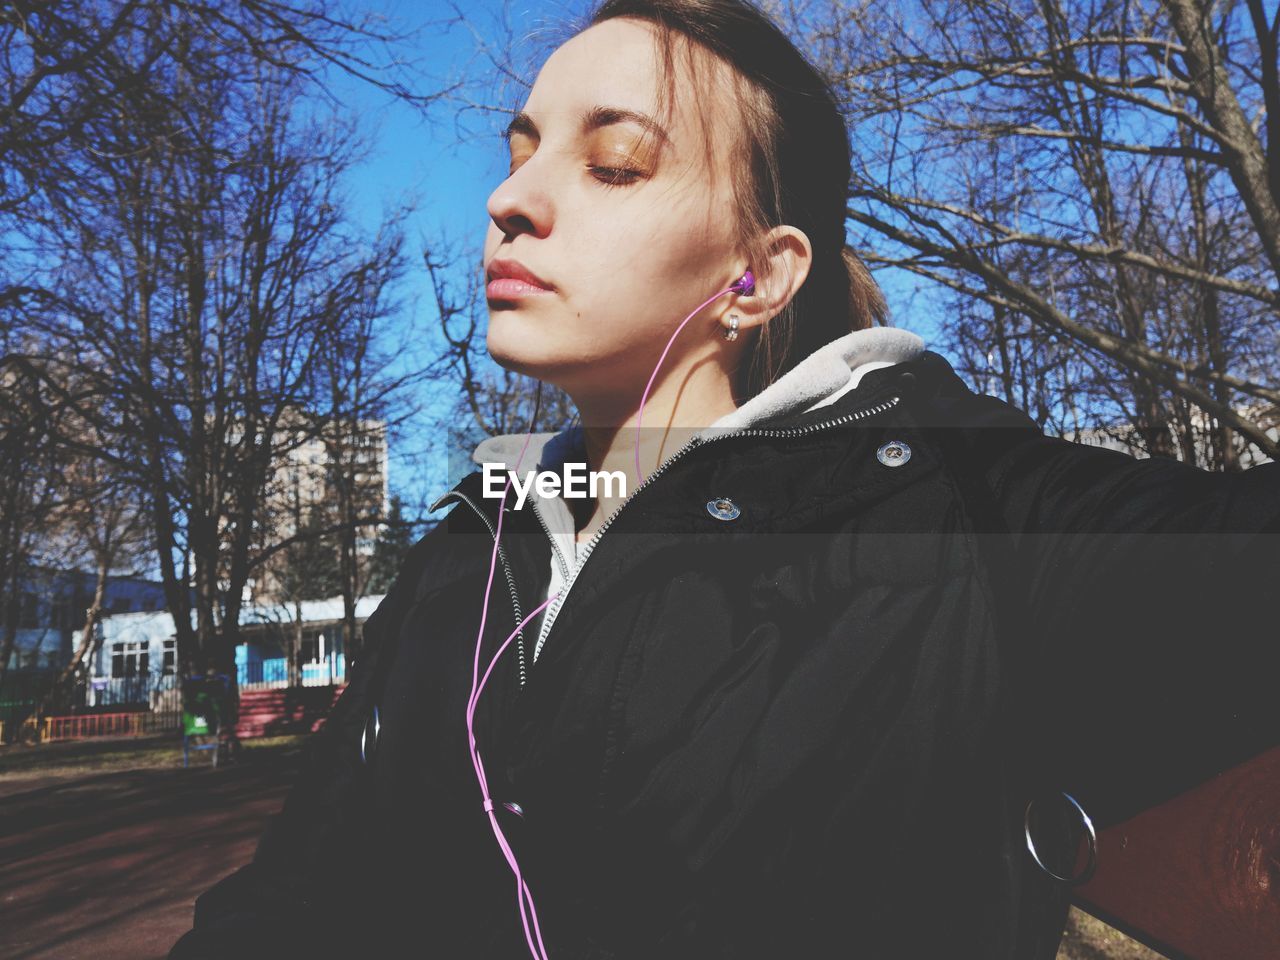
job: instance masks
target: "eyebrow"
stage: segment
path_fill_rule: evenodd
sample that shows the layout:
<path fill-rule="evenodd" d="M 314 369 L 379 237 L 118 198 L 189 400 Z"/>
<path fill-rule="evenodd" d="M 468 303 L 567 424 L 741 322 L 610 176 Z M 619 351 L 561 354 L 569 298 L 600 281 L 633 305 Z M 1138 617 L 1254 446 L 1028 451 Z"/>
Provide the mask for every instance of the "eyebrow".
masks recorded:
<path fill-rule="evenodd" d="M 583 134 L 611 125 L 628 122 L 634 123 L 653 133 L 662 141 L 669 142 L 669 137 L 665 129 L 651 116 L 645 113 L 625 108 L 605 106 L 595 106 L 584 112 L 581 118 L 581 126 Z M 522 111 L 516 114 L 510 122 L 504 132 L 504 140 L 509 141 L 513 135 L 520 134 L 536 139 L 541 139 L 532 117 Z"/>

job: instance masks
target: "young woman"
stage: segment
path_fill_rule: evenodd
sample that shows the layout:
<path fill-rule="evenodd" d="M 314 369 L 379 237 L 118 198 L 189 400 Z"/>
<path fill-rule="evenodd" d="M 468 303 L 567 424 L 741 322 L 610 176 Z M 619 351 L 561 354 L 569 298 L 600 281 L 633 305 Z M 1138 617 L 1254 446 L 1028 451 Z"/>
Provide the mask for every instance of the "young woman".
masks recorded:
<path fill-rule="evenodd" d="M 489 351 L 503 365 L 568 391 L 580 414 L 573 430 L 493 438 L 476 449 L 477 465 L 621 472 L 627 486 L 582 498 L 516 490 L 477 469 L 438 501 L 445 519 L 417 545 L 389 596 L 365 625 L 366 652 L 252 863 L 204 895 L 172 959 L 269 957 L 640 958 L 868 957 L 1053 958 L 1061 934 L 1081 836 L 1159 802 L 1280 741 L 1274 686 L 1280 661 L 1271 596 L 1280 574 L 1280 465 L 1225 476 L 1054 440 L 1000 401 L 974 394 L 915 335 L 875 325 L 885 311 L 872 280 L 843 245 L 849 150 L 841 117 L 824 81 L 768 19 L 738 0 L 611 0 L 548 60 L 510 129 L 511 173 L 488 199 Z"/>

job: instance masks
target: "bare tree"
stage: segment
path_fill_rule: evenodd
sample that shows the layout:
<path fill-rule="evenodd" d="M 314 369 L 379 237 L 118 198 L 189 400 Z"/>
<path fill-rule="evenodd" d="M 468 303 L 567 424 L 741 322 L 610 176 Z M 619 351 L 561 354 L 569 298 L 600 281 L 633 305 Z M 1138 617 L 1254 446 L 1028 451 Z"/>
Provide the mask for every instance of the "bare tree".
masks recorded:
<path fill-rule="evenodd" d="M 130 484 L 133 502 L 145 508 L 158 571 L 175 624 L 182 672 L 211 665 L 231 673 L 243 592 L 272 546 L 264 543 L 263 488 L 297 436 L 284 419 L 314 408 L 319 347 L 370 292 L 367 276 L 387 267 L 388 240 L 374 250 L 345 222 L 338 182 L 356 155 L 349 128 L 316 121 L 314 94 L 326 95 L 326 79 L 345 72 L 421 108 L 441 95 L 416 91 L 416 68 L 399 33 L 377 12 L 355 17 L 328 0 L 247 1 L 229 5 L 191 0 L 118 0 L 105 4 L 19 1 L 0 10 L 0 301 L 7 347 L 24 338 L 40 348 L 23 352 L 33 416 L 5 423 L 5 446 L 27 450 L 35 441 L 47 397 L 74 411 L 97 439 L 93 454 L 105 472 Z M 38 458 L 13 459 L 7 489 L 30 507 L 42 465 Z M 7 512 L 3 528 L 28 544 L 37 525 Z M 0 582 L 11 587 L 26 555 L 7 550 Z"/>
<path fill-rule="evenodd" d="M 274 592 L 282 603 L 290 607 L 293 615 L 287 659 L 287 676 L 289 687 L 300 686 L 304 620 L 302 604 L 306 601 L 334 596 L 340 589 L 336 552 L 330 537 L 326 536 L 328 525 L 321 503 L 307 502 L 301 494 L 300 486 L 295 486 L 290 499 L 290 525 L 292 534 L 276 555 L 277 562 L 267 572 L 273 579 Z"/>
<path fill-rule="evenodd" d="M 148 562 L 150 542 L 147 513 L 136 501 L 134 488 L 124 482 L 118 471 L 95 455 L 101 444 L 83 424 L 72 418 L 59 442 L 65 451 L 58 488 L 62 499 L 53 512 L 45 542 L 56 552 L 58 569 L 90 572 L 93 578 L 88 603 L 81 610 L 83 616 L 78 643 L 54 679 L 34 714 L 38 718 L 53 710 L 70 708 L 78 685 L 84 681 L 87 667 L 98 652 L 102 638 L 100 627 L 110 577 L 137 574 Z"/>
<path fill-rule="evenodd" d="M 858 243 L 871 261 L 907 270 L 953 292 L 947 332 L 976 379 L 984 371 L 1012 393 L 1015 382 L 1036 386 L 1043 420 L 1094 426 L 1128 420 L 1127 438 L 1142 451 L 1232 467 L 1250 443 L 1270 457 L 1280 452 L 1272 430 L 1280 392 L 1279 174 L 1268 121 L 1280 99 L 1276 73 L 1276 38 L 1280 14 L 1258 2 L 1210 4 L 1189 0 L 1027 0 L 995 4 L 906 0 L 890 4 L 831 4 L 828 15 L 794 21 L 841 89 L 854 133 L 855 168 L 848 215 L 863 229 Z"/>
<path fill-rule="evenodd" d="M 44 220 L 43 205 L 54 195 L 75 196 L 75 182 L 61 178 L 50 160 L 77 149 L 86 124 L 115 105 L 121 96 L 137 96 L 140 87 L 148 89 L 157 109 L 182 107 L 151 81 L 190 52 L 190 37 L 198 36 L 207 71 L 216 75 L 249 62 L 281 70 L 321 91 L 327 74 L 336 70 L 359 78 L 404 101 L 425 108 L 443 94 L 416 90 L 414 62 L 405 55 L 411 35 L 373 11 L 356 17 L 329 0 L 245 0 L 232 4 L 188 0 L 116 0 L 106 3 L 82 3 L 71 0 L 14 0 L 0 8 L 0 157 L 4 157 L 0 215 Z"/>
<path fill-rule="evenodd" d="M 62 413 L 61 406 L 45 387 L 42 377 L 24 360 L 7 355 L 0 364 L 0 389 L 5 399 L 0 405 L 0 687 L 4 681 L 15 646 L 27 585 L 57 505 L 60 450 L 55 442 Z"/>
<path fill-rule="evenodd" d="M 405 503 L 401 496 L 394 494 L 390 498 L 389 508 L 385 520 L 379 527 L 376 541 L 369 565 L 365 588 L 368 593 L 382 594 L 388 591 L 414 543 L 417 525 L 405 513 Z"/>
<path fill-rule="evenodd" d="M 344 221 L 339 178 L 356 157 L 357 141 L 339 124 L 318 122 L 304 113 L 298 81 L 288 73 L 245 64 L 233 80 L 205 73 L 199 51 L 193 49 L 171 76 L 165 99 L 183 105 L 181 114 L 155 113 L 149 89 L 89 125 L 96 148 L 82 155 L 72 169 L 80 186 L 79 202 L 58 211 L 63 268 L 55 278 L 58 301 L 74 306 L 46 317 L 46 330 L 100 377 L 104 395 L 81 413 L 116 441 L 102 451 L 130 473 L 141 500 L 149 505 L 157 562 L 176 629 L 181 672 L 213 668 L 233 676 L 241 605 L 263 548 L 265 489 L 291 445 L 306 441 L 295 427 L 315 404 L 315 370 L 328 340 L 341 335 L 346 318 L 382 291 L 369 287 L 368 276 L 391 268 L 397 246 L 370 251 Z"/>
<path fill-rule="evenodd" d="M 328 395 L 323 411 L 329 503 L 335 528 L 343 612 L 343 650 L 348 662 L 359 653 L 355 602 L 363 594 L 379 525 L 386 520 L 387 498 L 388 437 L 412 411 L 404 402 L 409 387 L 421 381 L 424 371 L 396 372 L 394 358 L 383 349 L 377 332 L 388 304 L 384 292 L 402 267 L 398 235 L 383 260 L 358 279 L 366 288 L 363 294 L 354 297 L 338 333 L 326 341 L 318 370 L 321 391 Z"/>
<path fill-rule="evenodd" d="M 61 627 L 78 609 L 86 615 L 81 644 L 46 692 L 44 704 L 67 701 L 84 660 L 90 655 L 109 575 L 136 569 L 143 559 L 146 530 L 143 512 L 113 466 L 98 458 L 101 440 L 77 413 L 80 404 L 96 394 L 95 384 L 72 380 L 58 358 L 27 339 L 21 352 L 8 356 L 0 366 L 0 379 L 6 400 L 0 413 L 0 532 L 0 594 L 3 598 L 3 634 L 0 640 L 0 683 L 12 659 L 20 614 L 34 614 L 31 603 L 39 600 L 42 583 Z M 94 582 L 88 606 L 77 608 L 84 595 L 79 573 L 92 571 Z"/>

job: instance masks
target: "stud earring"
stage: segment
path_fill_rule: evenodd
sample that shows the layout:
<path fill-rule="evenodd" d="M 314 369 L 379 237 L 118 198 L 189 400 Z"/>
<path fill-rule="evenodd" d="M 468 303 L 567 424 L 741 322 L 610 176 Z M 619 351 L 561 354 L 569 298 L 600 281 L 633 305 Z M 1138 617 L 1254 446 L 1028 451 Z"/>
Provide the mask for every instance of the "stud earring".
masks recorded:
<path fill-rule="evenodd" d="M 738 338 L 739 325 L 740 319 L 738 314 L 729 314 L 729 327 L 724 332 L 724 339 L 727 341 L 732 341 Z"/>

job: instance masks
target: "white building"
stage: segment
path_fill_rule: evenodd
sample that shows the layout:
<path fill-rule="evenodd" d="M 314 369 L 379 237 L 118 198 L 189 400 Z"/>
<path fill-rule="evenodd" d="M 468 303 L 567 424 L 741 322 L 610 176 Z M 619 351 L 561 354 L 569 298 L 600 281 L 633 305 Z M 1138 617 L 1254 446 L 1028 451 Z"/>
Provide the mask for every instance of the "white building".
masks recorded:
<path fill-rule="evenodd" d="M 237 682 L 242 689 L 288 686 L 288 655 L 299 623 L 302 629 L 299 670 L 303 686 L 339 684 L 345 681 L 345 658 L 341 643 L 343 607 L 341 597 L 301 603 L 301 620 L 295 620 L 293 605 L 255 605 L 242 610 L 240 631 L 245 641 L 236 648 Z M 163 709 L 176 708 L 179 683 L 173 615 L 165 611 L 122 613 L 106 617 L 100 623 L 101 644 L 90 664 L 85 706 L 144 704 Z M 359 597 L 355 609 L 357 624 L 361 626 L 382 600 L 382 595 Z"/>
<path fill-rule="evenodd" d="M 96 579 L 94 574 L 80 571 L 36 568 L 23 580 L 17 630 L 10 668 L 15 671 L 62 668 L 68 663 L 74 651 L 94 594 Z M 103 614 L 158 610 L 166 604 L 161 583 L 139 578 L 109 577 L 104 587 Z"/>

